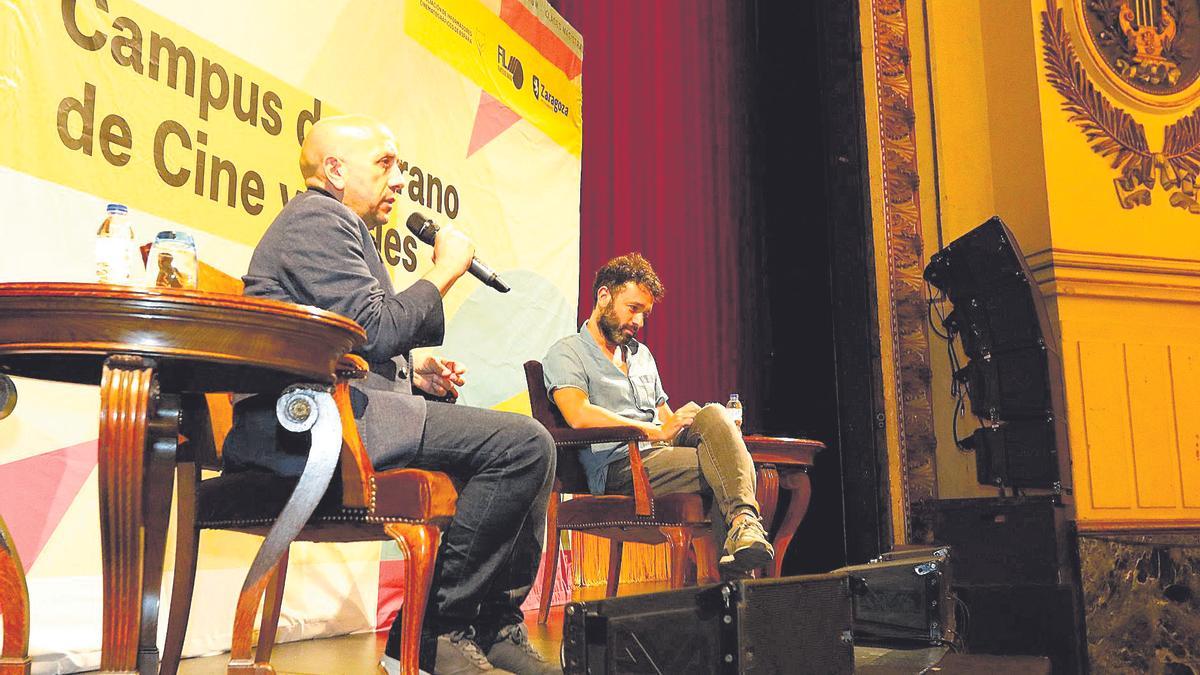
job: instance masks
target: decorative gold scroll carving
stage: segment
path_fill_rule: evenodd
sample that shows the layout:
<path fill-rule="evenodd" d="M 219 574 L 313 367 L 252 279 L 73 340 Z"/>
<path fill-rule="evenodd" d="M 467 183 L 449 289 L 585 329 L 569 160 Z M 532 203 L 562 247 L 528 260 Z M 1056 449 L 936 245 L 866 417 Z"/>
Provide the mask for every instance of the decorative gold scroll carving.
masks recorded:
<path fill-rule="evenodd" d="M 899 427 L 898 432 L 901 467 L 901 492 L 906 515 L 912 501 L 936 498 L 935 437 L 933 423 L 930 361 L 926 320 L 927 308 L 922 275 L 924 263 L 919 189 L 920 181 L 914 132 L 915 120 L 908 17 L 904 0 L 872 0 L 872 23 L 881 145 L 883 205 L 893 357 Z"/>
<path fill-rule="evenodd" d="M 1200 107 L 1166 127 L 1162 151 L 1150 151 L 1143 125 L 1129 112 L 1115 105 L 1092 81 L 1076 53 L 1064 21 L 1064 15 L 1056 0 L 1047 0 L 1047 8 L 1042 14 L 1042 36 L 1047 80 L 1063 98 L 1062 108 L 1070 114 L 1069 120 L 1082 130 L 1093 152 L 1110 160 L 1110 167 L 1120 172 L 1113 182 L 1120 207 L 1128 209 L 1151 204 L 1152 192 L 1159 183 L 1169 194 L 1169 204 L 1200 215 L 1200 198 L 1197 194 L 1200 183 Z"/>

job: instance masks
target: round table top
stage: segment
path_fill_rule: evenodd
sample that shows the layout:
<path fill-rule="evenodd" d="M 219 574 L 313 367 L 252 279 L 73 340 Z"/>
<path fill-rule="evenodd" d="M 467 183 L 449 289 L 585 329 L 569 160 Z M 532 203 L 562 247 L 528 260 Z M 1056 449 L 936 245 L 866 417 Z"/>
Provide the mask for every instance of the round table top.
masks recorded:
<path fill-rule="evenodd" d="M 811 466 L 817 453 L 827 448 L 823 442 L 814 439 L 748 434 L 742 437 L 755 463 L 769 463 L 787 466 Z"/>
<path fill-rule="evenodd" d="M 105 357 L 122 353 L 156 359 L 160 383 L 167 391 L 210 391 L 269 392 L 298 381 L 332 383 L 338 358 L 365 343 L 365 332 L 358 324 L 342 316 L 316 308 L 257 298 L 178 289 L 53 282 L 49 283 L 0 283 L 0 373 L 34 378 L 90 384 L 98 383 Z"/>

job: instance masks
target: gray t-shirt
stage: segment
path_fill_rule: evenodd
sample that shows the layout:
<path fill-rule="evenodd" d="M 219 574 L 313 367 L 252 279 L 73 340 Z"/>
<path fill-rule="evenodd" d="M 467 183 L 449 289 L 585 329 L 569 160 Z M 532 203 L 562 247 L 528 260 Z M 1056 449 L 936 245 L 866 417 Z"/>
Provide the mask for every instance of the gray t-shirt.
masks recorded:
<path fill-rule="evenodd" d="M 577 334 L 562 338 L 551 347 L 543 361 L 545 385 L 553 403 L 553 392 L 560 387 L 573 387 L 583 390 L 591 403 L 627 418 L 647 422 L 657 422 L 657 407 L 669 400 L 662 387 L 656 363 L 648 348 L 635 340 L 628 341 L 628 376 L 612 362 L 589 333 L 585 322 Z M 604 492 L 608 465 L 628 456 L 627 443 L 619 442 L 610 444 L 596 444 L 581 450 L 580 458 L 588 477 L 589 489 L 596 495 Z"/>

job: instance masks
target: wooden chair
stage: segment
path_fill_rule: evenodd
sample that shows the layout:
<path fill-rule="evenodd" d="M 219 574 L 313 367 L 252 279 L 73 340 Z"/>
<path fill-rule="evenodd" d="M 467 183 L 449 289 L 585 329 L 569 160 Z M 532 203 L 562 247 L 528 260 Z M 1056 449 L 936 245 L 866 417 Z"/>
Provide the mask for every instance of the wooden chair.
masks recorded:
<path fill-rule="evenodd" d="M 646 437 L 639 429 L 627 427 L 572 429 L 548 397 L 540 361 L 527 361 L 524 365 L 533 416 L 550 432 L 557 449 L 556 477 L 547 512 L 547 562 L 541 584 L 541 601 L 538 618 L 540 624 L 547 623 L 562 530 L 580 531 L 610 540 L 610 552 L 606 597 L 615 597 L 618 588 L 623 542 L 669 544 L 671 555 L 670 588 L 684 587 L 690 552 L 694 548 L 700 579 L 717 580 L 715 544 L 710 535 L 711 525 L 699 494 L 672 494 L 654 497 L 637 443 Z M 634 496 L 590 494 L 584 470 L 578 456 L 580 449 L 592 443 L 628 442 L 634 485 Z M 562 495 L 572 495 L 571 500 L 561 501 Z"/>
<path fill-rule="evenodd" d="M 0 653 L 0 675 L 30 675 L 31 662 L 28 656 L 29 624 L 29 598 L 22 564 L 4 522 L 0 518 L 0 614 L 3 620 L 3 644 Z"/>
<path fill-rule="evenodd" d="M 3 642 L 0 648 L 0 675 L 30 675 L 31 664 L 28 654 L 29 626 L 29 598 L 23 566 L 10 534 L 2 518 L 0 518 L 0 616 L 3 622 Z M 17 392 L 12 380 L 0 373 L 0 421 L 12 413 L 17 400 Z"/>
<path fill-rule="evenodd" d="M 350 403 L 348 381 L 366 375 L 366 362 L 351 354 L 340 363 L 334 395 L 343 429 L 339 480 L 330 488 L 297 539 L 316 542 L 395 540 L 405 558 L 405 596 L 402 617 L 402 668 L 405 673 L 417 674 L 420 632 L 441 535 L 455 513 L 457 491 L 446 473 L 412 469 L 374 470 L 358 434 Z M 209 529 L 229 530 L 265 536 L 292 492 L 297 481 L 265 472 L 231 472 L 201 481 L 201 469 L 221 470 L 220 447 L 231 426 L 232 407 L 229 395 L 185 396 L 179 449 L 177 453 L 178 501 L 178 528 L 173 591 L 160 673 L 174 673 L 178 667 L 190 610 L 201 530 Z M 263 607 L 257 651 L 251 659 L 252 629 L 257 607 L 240 608 L 235 620 L 229 672 L 274 673 L 269 663 L 279 618 L 287 565 L 286 552 L 272 572 Z M 199 278 L 200 289 L 241 294 L 241 282 L 201 263 Z"/>

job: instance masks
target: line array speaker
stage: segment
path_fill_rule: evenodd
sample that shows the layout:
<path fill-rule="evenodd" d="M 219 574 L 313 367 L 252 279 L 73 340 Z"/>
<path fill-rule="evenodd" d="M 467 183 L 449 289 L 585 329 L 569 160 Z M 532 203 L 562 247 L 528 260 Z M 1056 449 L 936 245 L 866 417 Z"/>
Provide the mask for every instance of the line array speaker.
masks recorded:
<path fill-rule="evenodd" d="M 1061 367 L 1053 331 L 1039 291 L 1032 285 L 1032 275 L 1012 233 L 996 216 L 934 254 L 924 271 L 925 279 L 953 302 L 953 309 L 942 322 L 951 338 L 958 337 L 969 362 L 953 375 L 969 396 L 971 413 L 983 420 L 985 426 L 959 445 L 977 451 L 977 477 L 981 483 L 1004 486 L 1050 488 L 1063 479 L 1065 461 L 1058 456 L 1058 448 L 1066 442 L 1061 387 Z"/>

